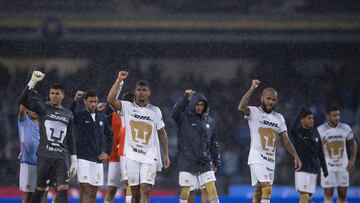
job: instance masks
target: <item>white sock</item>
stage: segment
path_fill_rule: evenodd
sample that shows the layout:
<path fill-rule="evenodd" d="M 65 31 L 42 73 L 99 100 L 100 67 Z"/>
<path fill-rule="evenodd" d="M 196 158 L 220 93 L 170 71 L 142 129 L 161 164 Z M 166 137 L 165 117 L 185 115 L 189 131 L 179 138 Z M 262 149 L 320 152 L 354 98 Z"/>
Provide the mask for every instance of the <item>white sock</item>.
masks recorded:
<path fill-rule="evenodd" d="M 261 199 L 261 203 L 270 203 L 270 199 Z"/>
<path fill-rule="evenodd" d="M 132 196 L 131 195 L 127 195 L 125 198 L 125 202 L 127 203 L 131 203 Z"/>
<path fill-rule="evenodd" d="M 179 203 L 188 203 L 188 200 L 179 199 Z"/>
<path fill-rule="evenodd" d="M 104 203 L 112 203 L 110 201 L 106 201 L 105 199 Z"/>
<path fill-rule="evenodd" d="M 208 202 L 212 203 L 219 203 L 219 199 L 215 199 Z"/>

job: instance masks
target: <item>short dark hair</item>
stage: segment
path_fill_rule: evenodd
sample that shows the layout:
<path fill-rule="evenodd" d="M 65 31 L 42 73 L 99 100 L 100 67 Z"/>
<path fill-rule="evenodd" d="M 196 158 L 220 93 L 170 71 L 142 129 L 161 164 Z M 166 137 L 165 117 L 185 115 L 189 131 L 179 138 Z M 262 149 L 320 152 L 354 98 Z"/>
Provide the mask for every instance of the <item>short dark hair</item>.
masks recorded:
<path fill-rule="evenodd" d="M 50 88 L 51 89 L 61 90 L 61 92 L 64 92 L 64 86 L 62 84 L 58 83 L 53 83 Z"/>
<path fill-rule="evenodd" d="M 327 114 L 330 114 L 330 112 L 335 111 L 340 111 L 340 109 L 338 105 L 331 105 L 327 107 L 326 110 Z"/>
<path fill-rule="evenodd" d="M 302 118 L 305 118 L 309 115 L 313 115 L 312 111 L 308 110 L 305 110 L 303 114 L 302 113 Z"/>
<path fill-rule="evenodd" d="M 136 84 L 136 86 L 144 86 L 148 88 L 150 91 L 150 85 L 148 81 L 144 80 L 139 80 Z"/>
<path fill-rule="evenodd" d="M 126 101 L 133 102 L 134 98 L 134 94 L 131 92 L 127 92 L 123 94 L 122 99 L 122 100 Z"/>
<path fill-rule="evenodd" d="M 95 91 L 89 90 L 91 91 L 87 91 L 84 97 L 85 101 L 88 97 L 97 97 L 97 95 Z"/>

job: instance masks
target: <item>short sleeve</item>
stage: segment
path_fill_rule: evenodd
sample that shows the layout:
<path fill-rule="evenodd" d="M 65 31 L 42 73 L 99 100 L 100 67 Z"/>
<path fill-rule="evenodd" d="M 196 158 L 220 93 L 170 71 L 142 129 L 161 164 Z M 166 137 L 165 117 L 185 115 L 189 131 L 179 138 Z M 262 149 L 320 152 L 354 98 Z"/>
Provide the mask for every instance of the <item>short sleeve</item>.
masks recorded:
<path fill-rule="evenodd" d="M 244 115 L 244 118 L 248 120 L 253 120 L 256 115 L 258 112 L 258 107 L 252 106 L 248 106 L 250 113 L 248 116 Z"/>
<path fill-rule="evenodd" d="M 347 125 L 347 131 L 346 140 L 350 140 L 353 139 L 354 135 L 353 137 L 353 132 L 350 126 Z"/>
<path fill-rule="evenodd" d="M 280 120 L 279 133 L 287 131 L 287 128 L 285 120 L 283 116 L 281 114 L 280 116 Z"/>
<path fill-rule="evenodd" d="M 123 114 L 127 114 L 125 113 L 128 112 L 131 104 L 133 103 L 126 101 L 124 101 L 120 100 L 120 101 L 122 105 L 122 106 L 121 110 Z"/>
<path fill-rule="evenodd" d="M 321 140 L 322 139 L 324 138 L 323 132 L 321 127 L 322 125 L 318 127 L 317 126 L 317 130 Z"/>
<path fill-rule="evenodd" d="M 160 130 L 161 128 L 165 127 L 165 123 L 163 121 L 162 113 L 160 109 L 158 108 L 156 108 L 156 113 L 155 111 L 156 115 L 156 118 L 155 123 L 156 121 L 155 125 L 156 123 L 156 130 Z"/>

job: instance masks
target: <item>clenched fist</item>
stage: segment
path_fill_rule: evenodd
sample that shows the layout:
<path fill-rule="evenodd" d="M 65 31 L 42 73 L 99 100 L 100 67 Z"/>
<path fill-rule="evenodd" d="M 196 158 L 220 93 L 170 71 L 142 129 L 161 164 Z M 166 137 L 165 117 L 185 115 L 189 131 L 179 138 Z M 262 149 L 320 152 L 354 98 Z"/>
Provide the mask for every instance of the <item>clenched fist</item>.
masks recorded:
<path fill-rule="evenodd" d="M 45 74 L 40 71 L 33 71 L 32 76 L 28 84 L 29 89 L 33 89 L 37 83 L 43 79 L 45 75 Z"/>
<path fill-rule="evenodd" d="M 259 85 L 261 82 L 260 80 L 255 79 L 253 80 L 252 81 L 251 89 L 255 90 Z"/>
<path fill-rule="evenodd" d="M 128 74 L 128 72 L 126 71 L 120 71 L 118 74 L 118 79 L 121 81 L 125 80 L 127 78 Z"/>

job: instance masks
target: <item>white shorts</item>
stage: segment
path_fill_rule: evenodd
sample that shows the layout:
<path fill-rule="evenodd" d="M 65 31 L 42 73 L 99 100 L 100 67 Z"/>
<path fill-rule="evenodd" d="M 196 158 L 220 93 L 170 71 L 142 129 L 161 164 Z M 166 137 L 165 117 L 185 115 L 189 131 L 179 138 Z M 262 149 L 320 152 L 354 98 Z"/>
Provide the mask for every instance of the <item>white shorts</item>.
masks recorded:
<path fill-rule="evenodd" d="M 37 169 L 36 165 L 32 165 L 25 163 L 21 163 L 20 165 L 19 184 L 19 189 L 24 192 L 34 192 L 36 188 L 37 170 L 35 169 Z"/>
<path fill-rule="evenodd" d="M 272 185 L 273 184 L 274 176 L 274 170 L 267 167 L 263 164 L 249 164 L 250 168 L 251 176 L 252 186 L 254 186 L 259 182 L 268 182 Z"/>
<path fill-rule="evenodd" d="M 82 159 L 78 159 L 78 170 L 77 174 L 78 180 L 80 183 L 87 183 L 94 186 L 100 186 L 104 185 L 104 175 L 103 164 L 101 163 L 93 162 L 86 160 Z"/>
<path fill-rule="evenodd" d="M 120 187 L 122 182 L 121 179 L 121 171 L 120 162 L 109 162 L 108 169 L 108 175 L 107 182 L 107 186 L 111 186 L 119 188 Z"/>
<path fill-rule="evenodd" d="M 126 158 L 126 162 L 125 164 L 128 176 L 128 181 L 130 186 L 135 186 L 141 184 L 139 183 L 144 183 L 153 185 L 155 184 L 155 180 L 157 169 L 156 171 L 157 167 L 156 162 L 150 163 L 141 163 L 128 158 Z"/>
<path fill-rule="evenodd" d="M 316 188 L 317 174 L 308 173 L 304 172 L 295 172 L 295 186 L 297 191 L 301 192 L 305 192 L 313 194 L 314 193 Z"/>
<path fill-rule="evenodd" d="M 204 188 L 206 183 L 214 181 L 216 181 L 216 177 L 215 176 L 214 171 L 210 171 L 200 174 L 200 175 L 192 173 L 181 171 L 180 170 L 179 177 L 179 185 L 182 186 L 190 186 L 190 191 L 194 191 L 195 190 Z"/>
<path fill-rule="evenodd" d="M 125 165 L 126 165 L 126 157 L 124 156 L 120 156 L 120 169 L 121 173 L 122 181 L 128 180 L 128 177 Z"/>
<path fill-rule="evenodd" d="M 329 175 L 326 177 L 323 176 L 323 172 L 321 170 L 321 186 L 324 188 L 343 187 L 349 187 L 349 174 L 347 171 L 343 171 L 329 172 Z"/>

